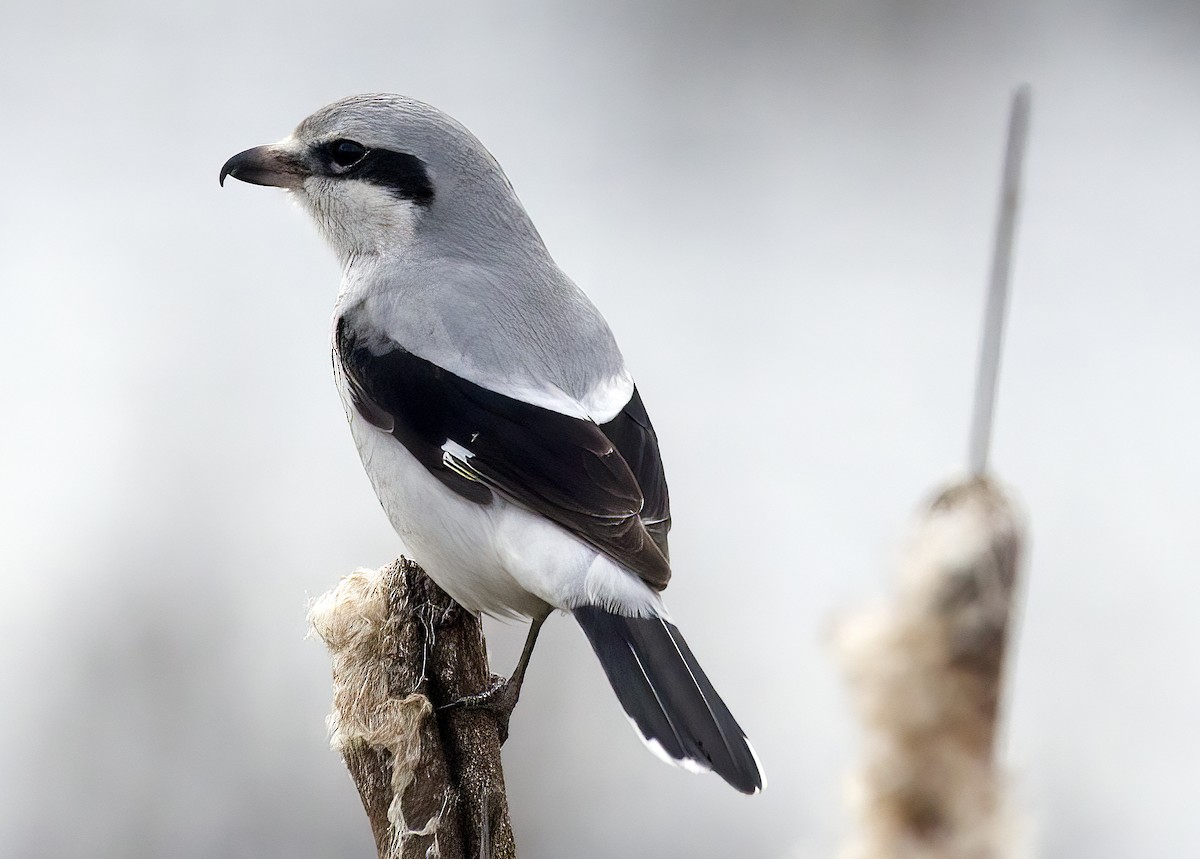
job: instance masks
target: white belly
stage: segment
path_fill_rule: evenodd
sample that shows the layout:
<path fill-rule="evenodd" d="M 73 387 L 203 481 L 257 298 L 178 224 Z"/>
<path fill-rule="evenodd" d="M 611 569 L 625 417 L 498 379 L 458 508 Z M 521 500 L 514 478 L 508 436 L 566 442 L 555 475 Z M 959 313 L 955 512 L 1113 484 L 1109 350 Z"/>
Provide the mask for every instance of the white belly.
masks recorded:
<path fill-rule="evenodd" d="M 601 605 L 628 615 L 665 615 L 659 596 L 635 575 L 549 520 L 511 503 L 494 492 L 491 503 L 483 506 L 457 495 L 426 470 L 397 439 L 366 422 L 351 405 L 341 377 L 338 385 L 363 465 L 387 515 L 411 556 L 441 588 L 466 609 L 498 616 L 542 616 L 549 608 L 568 609 L 585 604 Z"/>

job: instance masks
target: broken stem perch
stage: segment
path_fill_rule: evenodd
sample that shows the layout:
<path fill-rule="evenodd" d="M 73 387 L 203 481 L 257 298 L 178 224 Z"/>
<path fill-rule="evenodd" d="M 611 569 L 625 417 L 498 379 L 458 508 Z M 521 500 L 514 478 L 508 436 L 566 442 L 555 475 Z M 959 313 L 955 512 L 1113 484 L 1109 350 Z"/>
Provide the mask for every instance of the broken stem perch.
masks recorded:
<path fill-rule="evenodd" d="M 340 752 L 358 790 L 372 828 L 379 859 L 475 859 L 512 859 L 516 856 L 503 780 L 498 724 L 490 712 L 443 706 L 487 687 L 491 681 L 480 620 L 457 605 L 412 562 L 403 558 L 377 571 L 362 570 L 344 578 L 335 589 L 315 601 L 309 614 L 313 628 L 329 649 L 333 664 L 334 703 L 329 720 L 332 746 Z"/>

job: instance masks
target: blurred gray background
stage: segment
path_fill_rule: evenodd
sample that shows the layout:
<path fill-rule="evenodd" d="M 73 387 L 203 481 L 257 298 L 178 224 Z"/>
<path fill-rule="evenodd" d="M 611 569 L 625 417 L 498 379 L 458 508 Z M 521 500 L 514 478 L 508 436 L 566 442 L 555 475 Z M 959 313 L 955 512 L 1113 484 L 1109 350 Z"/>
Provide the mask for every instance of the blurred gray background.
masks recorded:
<path fill-rule="evenodd" d="M 354 567 L 384 564 L 400 550 L 359 466 L 330 377 L 327 325 L 339 274 L 330 252 L 281 192 L 215 182 L 229 154 L 280 138 L 316 107 L 353 91 L 396 90 L 434 103 L 467 124 L 500 159 L 556 258 L 606 313 L 636 374 L 663 442 L 674 507 L 672 608 L 691 644 L 760 750 L 771 784 L 757 799 L 656 762 L 633 736 L 576 626 L 558 617 L 545 630 L 504 755 L 518 840 L 525 856 L 831 857 L 852 823 L 842 798 L 858 739 L 828 640 L 839 615 L 881 594 L 920 500 L 963 467 L 978 328 L 1009 92 L 1022 79 L 1034 84 L 1034 113 L 992 462 L 1028 511 L 1033 535 L 1004 750 L 1027 847 L 1046 857 L 1196 856 L 1200 851 L 1200 635 L 1200 459 L 1200 240 L 1200 8 L 1194 0 L 1018 2 L 462 3 L 80 3 L 8 1 L 0 30 L 0 297 L 0 566 L 5 583 L 0 605 L 0 854 L 9 857 L 370 857 L 373 847 L 353 786 L 325 740 L 329 666 L 321 644 L 305 638 L 305 603 Z M 511 667 L 524 629 L 489 626 L 496 670 Z"/>

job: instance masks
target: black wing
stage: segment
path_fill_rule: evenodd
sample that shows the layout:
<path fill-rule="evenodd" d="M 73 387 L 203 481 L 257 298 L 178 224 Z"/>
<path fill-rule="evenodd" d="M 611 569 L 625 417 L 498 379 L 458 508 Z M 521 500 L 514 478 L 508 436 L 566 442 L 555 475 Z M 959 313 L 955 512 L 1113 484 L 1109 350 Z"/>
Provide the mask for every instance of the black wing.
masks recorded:
<path fill-rule="evenodd" d="M 655 436 L 636 392 L 620 415 L 604 427 L 493 392 L 447 371 L 378 336 L 364 336 L 342 317 L 337 322 L 334 346 L 346 375 L 355 408 L 370 423 L 394 436 L 429 471 L 451 489 L 475 503 L 488 504 L 494 491 L 550 519 L 627 567 L 655 589 L 664 589 L 671 574 L 665 551 L 666 528 L 669 524 L 665 487 Z M 639 480 L 650 477 L 645 495 Z"/>
<path fill-rule="evenodd" d="M 600 425 L 601 430 L 625 460 L 637 480 L 644 498 L 644 503 L 640 516 L 643 524 L 664 556 L 669 557 L 667 538 L 671 523 L 668 488 L 662 464 L 656 434 L 636 387 L 630 400 L 619 414 L 609 422 Z"/>

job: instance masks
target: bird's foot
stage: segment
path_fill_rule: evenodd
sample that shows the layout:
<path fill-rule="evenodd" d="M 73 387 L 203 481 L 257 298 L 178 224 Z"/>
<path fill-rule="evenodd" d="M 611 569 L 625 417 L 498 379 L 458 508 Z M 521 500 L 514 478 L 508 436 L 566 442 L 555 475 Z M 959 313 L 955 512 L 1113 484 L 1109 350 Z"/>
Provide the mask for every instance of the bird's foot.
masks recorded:
<path fill-rule="evenodd" d="M 470 710 L 484 710 L 490 712 L 497 721 L 500 742 L 502 746 L 509 736 L 509 721 L 519 698 L 522 684 L 521 680 L 514 681 L 497 675 L 491 675 L 492 685 L 480 693 L 465 696 L 445 706 L 447 707 L 459 707 Z"/>

